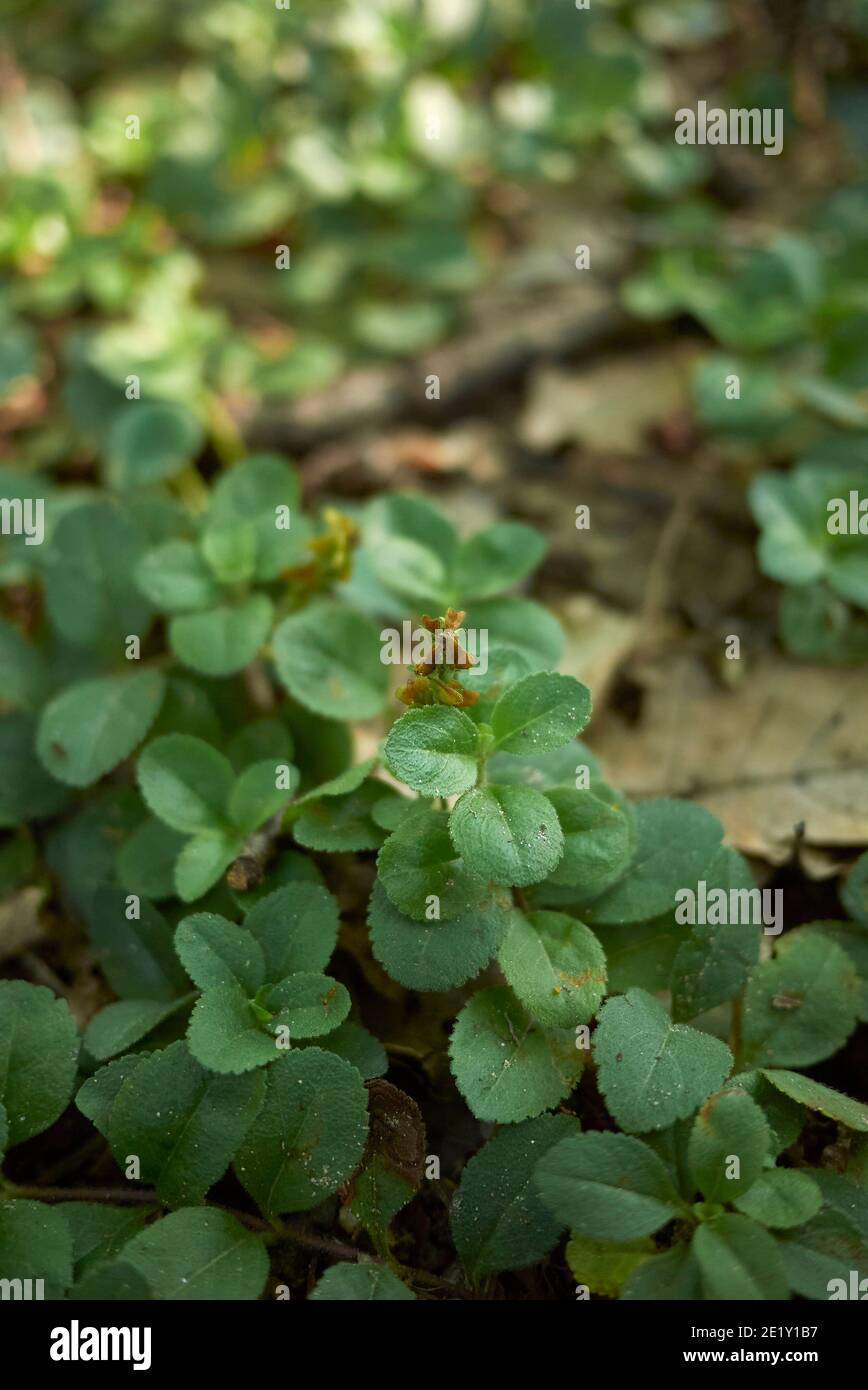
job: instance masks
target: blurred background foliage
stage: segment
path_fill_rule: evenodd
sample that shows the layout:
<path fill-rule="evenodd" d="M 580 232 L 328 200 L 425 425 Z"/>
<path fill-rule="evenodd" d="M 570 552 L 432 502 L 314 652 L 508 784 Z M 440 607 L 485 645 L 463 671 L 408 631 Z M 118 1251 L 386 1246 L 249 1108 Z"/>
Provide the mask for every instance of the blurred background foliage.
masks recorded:
<path fill-rule="evenodd" d="M 143 400 L 175 402 L 185 414 L 161 418 L 179 461 L 202 439 L 226 460 L 239 455 L 261 412 L 328 387 L 356 365 L 422 354 L 460 329 L 477 292 L 501 280 L 544 292 L 576 281 L 575 246 L 602 215 L 591 270 L 618 243 L 615 293 L 632 318 L 701 339 L 691 381 L 696 419 L 733 456 L 778 463 L 806 455 L 864 479 L 868 461 L 868 0 L 595 0 L 581 14 L 573 0 L 328 0 L 154 0 L 132 7 L 109 0 L 3 0 L 0 96 L 0 412 L 4 461 L 21 476 L 49 466 L 73 482 L 90 476 L 99 457 L 109 486 L 128 484 L 128 441 L 117 440 L 127 378 L 140 376 Z M 776 107 L 785 113 L 784 153 L 767 159 L 759 149 L 678 146 L 673 139 L 674 109 L 702 98 L 711 104 Z M 818 622 L 815 653 L 864 656 L 864 635 L 853 644 L 849 608 L 868 608 L 868 575 L 835 595 L 813 563 L 787 570 L 799 588 L 793 632 Z M 743 381 L 738 410 L 724 397 L 720 381 L 733 372 Z M 274 267 L 280 245 L 290 252 L 289 272 Z M 831 544 L 815 525 L 808 548 Z"/>

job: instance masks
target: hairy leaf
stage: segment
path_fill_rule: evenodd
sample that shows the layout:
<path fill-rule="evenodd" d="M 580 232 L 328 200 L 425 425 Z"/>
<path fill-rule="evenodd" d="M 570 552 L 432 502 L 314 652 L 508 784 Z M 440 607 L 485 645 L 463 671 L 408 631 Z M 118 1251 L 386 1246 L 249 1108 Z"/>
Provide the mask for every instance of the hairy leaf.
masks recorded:
<path fill-rule="evenodd" d="M 466 1162 L 451 1208 L 450 1221 L 455 1246 L 465 1270 L 476 1283 L 487 1273 L 526 1267 L 542 1259 L 559 1239 L 565 1223 L 549 1211 L 537 1192 L 533 1179 L 536 1163 L 559 1142 L 580 1129 L 578 1120 L 568 1115 L 544 1115 L 500 1131 Z"/>
<path fill-rule="evenodd" d="M 631 989 L 625 995 L 609 999 L 601 1011 L 594 1039 L 594 1054 L 598 1068 L 598 1081 L 611 1113 L 621 1128 L 629 1132 L 655 1131 L 691 1114 L 728 1076 L 733 1062 L 730 1051 L 720 1040 L 683 1025 L 672 1023 L 663 1005 L 643 990 Z"/>
<path fill-rule="evenodd" d="M 531 1118 L 558 1104 L 571 1092 L 583 1068 L 585 1058 L 572 1032 L 561 1030 L 543 1030 L 536 1025 L 507 988 L 497 987 L 478 991 L 460 1010 L 450 1041 L 450 1054 L 455 1082 L 474 1114 L 481 1120 L 505 1124 Z"/>

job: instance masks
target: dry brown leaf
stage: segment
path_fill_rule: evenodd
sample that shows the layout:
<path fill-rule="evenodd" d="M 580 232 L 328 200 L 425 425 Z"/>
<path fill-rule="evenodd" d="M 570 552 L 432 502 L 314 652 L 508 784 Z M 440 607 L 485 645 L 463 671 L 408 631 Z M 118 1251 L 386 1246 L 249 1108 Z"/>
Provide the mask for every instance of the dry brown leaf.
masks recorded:
<path fill-rule="evenodd" d="M 560 670 L 581 680 L 592 690 L 595 709 L 600 710 L 605 702 L 612 681 L 622 663 L 632 651 L 638 632 L 638 622 L 587 594 L 573 596 L 554 610 L 564 629 L 566 639 L 564 653 L 559 665 Z"/>
<path fill-rule="evenodd" d="M 0 961 L 12 958 L 31 948 L 45 937 L 45 932 L 39 921 L 39 910 L 45 897 L 45 890 L 32 885 L 23 889 L 0 902 Z"/>
<path fill-rule="evenodd" d="M 723 820 L 728 841 L 746 853 L 777 864 L 786 861 L 799 837 L 808 846 L 860 846 L 868 843 L 868 669 L 842 669 L 830 676 L 828 668 L 800 664 L 773 653 L 755 658 L 737 687 L 723 690 L 697 656 L 682 655 L 673 660 L 664 653 L 637 675 L 645 690 L 641 718 L 635 726 L 613 715 L 591 740 L 611 780 L 633 796 L 690 795 Z"/>
<path fill-rule="evenodd" d="M 549 451 L 571 441 L 604 453 L 633 454 L 644 452 L 648 431 L 668 417 L 682 414 L 689 405 L 689 371 L 697 351 L 690 345 L 670 346 L 640 353 L 620 354 L 591 367 L 567 370 L 544 366 L 532 374 L 528 402 L 518 425 L 520 441 L 536 451 Z"/>

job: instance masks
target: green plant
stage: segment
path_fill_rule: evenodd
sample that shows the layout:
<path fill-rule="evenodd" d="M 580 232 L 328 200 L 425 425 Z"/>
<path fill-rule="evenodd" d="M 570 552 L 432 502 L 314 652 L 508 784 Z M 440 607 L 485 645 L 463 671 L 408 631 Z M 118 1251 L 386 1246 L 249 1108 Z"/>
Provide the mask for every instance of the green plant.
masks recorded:
<path fill-rule="evenodd" d="M 307 396 L 333 388 L 314 428 L 341 433 L 342 377 L 365 366 L 385 406 L 434 431 L 427 353 L 465 326 L 510 379 L 526 352 L 570 357 L 574 298 L 578 341 L 624 330 L 613 285 L 634 319 L 671 321 L 654 345 L 668 351 L 692 320 L 694 413 L 708 461 L 766 469 L 799 458 L 791 475 L 763 471 L 751 488 L 764 572 L 784 584 L 780 635 L 799 656 L 856 662 L 868 654 L 864 531 L 831 532 L 827 502 L 866 490 L 864 102 L 857 84 L 867 29 L 865 0 L 837 0 L 816 44 L 816 5 L 731 7 L 722 0 L 610 0 L 580 12 L 574 0 L 402 0 L 111 4 L 109 0 L 12 0 L 16 52 L 1 51 L 0 426 L 0 1279 L 43 1279 L 47 1298 L 399 1300 L 536 1293 L 634 1299 L 828 1297 L 834 1282 L 868 1275 L 868 1107 L 841 1092 L 868 1017 L 868 854 L 849 868 L 833 920 L 767 917 L 749 866 L 700 804 L 625 798 L 583 742 L 591 695 L 559 667 L 564 637 L 552 613 L 520 591 L 546 550 L 531 527 L 504 520 L 467 535 L 423 497 L 387 492 L 368 503 L 309 508 L 298 471 L 279 453 L 248 454 L 244 438 L 280 445 L 305 427 Z M 716 89 L 721 101 L 783 110 L 787 150 L 778 162 L 673 142 L 673 104 Z M 412 656 L 392 703 L 387 652 L 404 626 L 453 646 Z M 681 448 L 684 422 L 661 420 L 660 440 Z M 459 636 L 464 619 L 486 637 L 485 656 Z M 479 402 L 503 439 L 500 397 Z M 696 920 L 684 916 L 685 898 L 714 904 Z M 799 230 L 778 226 L 795 201 Z"/>
<path fill-rule="evenodd" d="M 755 479 L 750 492 L 751 506 L 761 531 L 757 554 L 764 573 L 786 585 L 779 616 L 781 636 L 786 648 L 798 655 L 834 661 L 857 662 L 868 658 L 868 539 L 868 465 L 852 455 L 846 466 L 820 462 L 815 456 L 796 465 L 788 474 L 764 474 Z"/>
<path fill-rule="evenodd" d="M 4 734 L 11 772 L 4 789 L 3 881 L 9 891 L 36 878 L 84 928 L 99 972 L 101 1004 L 80 1032 L 64 998 L 20 978 L 0 981 L 0 1094 L 7 1165 L 0 1208 L 0 1275 L 44 1278 L 50 1296 L 241 1299 L 296 1282 L 298 1261 L 319 1236 L 298 1214 L 336 1211 L 374 1261 L 329 1268 L 314 1298 L 436 1296 L 437 1278 L 403 1264 L 395 1220 L 428 1179 L 424 1118 L 414 1100 L 384 1077 L 388 1054 L 359 1018 L 345 966 L 333 973 L 349 861 L 367 884 L 369 946 L 355 944 L 365 969 L 385 971 L 398 998 L 455 997 L 449 1056 L 454 1083 L 476 1120 L 499 1129 L 466 1165 L 450 1212 L 454 1247 L 469 1283 L 544 1260 L 569 1228 L 568 1264 L 580 1286 L 622 1297 L 824 1297 L 827 1280 L 863 1265 L 866 1107 L 797 1072 L 834 1054 L 865 1015 L 865 859 L 843 890 L 849 919 L 790 930 L 760 960 L 761 919 L 684 927 L 677 906 L 686 890 L 751 893 L 753 878 L 711 814 L 688 801 L 630 802 L 608 785 L 580 736 L 591 717 L 590 692 L 575 678 L 553 672 L 561 638 L 552 618 L 526 598 L 500 595 L 536 565 L 543 547 L 529 528 L 504 522 L 462 542 L 439 511 L 414 496 L 382 498 L 357 517 L 301 518 L 293 470 L 277 458 L 236 463 L 207 494 L 153 484 L 147 494 L 50 498 L 44 560 L 10 545 L 6 575 L 45 589 L 45 615 L 28 635 L 4 623 Z M 16 1146 L 50 1130 L 71 1099 L 127 1182 L 105 1201 L 26 1177 Z M 446 610 L 418 631 L 456 641 L 413 663 L 399 695 L 407 707 L 369 758 L 355 763 L 344 717 L 381 711 L 388 681 L 373 613 L 389 619 L 410 603 Z M 845 1174 L 802 1161 L 796 1141 L 814 1112 L 853 1135 Z M 464 597 L 490 637 L 484 663 L 461 644 Z M 178 639 L 179 612 L 201 623 L 202 641 Z M 132 581 L 113 563 L 120 537 L 134 561 Z M 243 616 L 254 603 L 266 616 L 254 630 Z"/>

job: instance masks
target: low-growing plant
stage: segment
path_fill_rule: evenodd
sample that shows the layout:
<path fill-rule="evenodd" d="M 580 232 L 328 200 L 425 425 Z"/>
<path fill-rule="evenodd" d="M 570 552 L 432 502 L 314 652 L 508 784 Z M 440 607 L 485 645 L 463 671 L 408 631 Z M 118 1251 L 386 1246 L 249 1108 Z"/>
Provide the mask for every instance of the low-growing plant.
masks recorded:
<path fill-rule="evenodd" d="M 328 509 L 316 520 L 301 513 L 295 472 L 280 458 L 257 457 L 229 468 L 213 486 L 49 497 L 45 549 L 9 548 L 3 577 L 31 596 L 26 622 L 4 622 L 2 888 L 35 885 L 63 917 L 64 963 L 91 981 L 85 996 L 53 971 L 56 990 L 18 978 L 0 980 L 0 1134 L 7 1157 L 0 1207 L 0 1278 L 42 1278 L 49 1298 L 255 1299 L 305 1288 L 309 1261 L 344 1244 L 309 1296 L 315 1299 L 398 1299 L 491 1293 L 493 1277 L 552 1259 L 561 1239 L 578 1293 L 633 1299 L 829 1297 L 833 1282 L 868 1273 L 868 1107 L 803 1073 L 840 1050 L 868 1009 L 868 855 L 842 888 L 842 919 L 771 931 L 749 868 L 712 814 L 691 801 L 630 801 L 609 784 L 581 737 L 591 717 L 591 693 L 574 677 L 556 672 L 561 631 L 542 607 L 506 591 L 534 570 L 544 547 L 529 527 L 504 521 L 462 542 L 443 513 L 415 496 L 385 497 L 352 518 Z M 455 1185 L 428 1148 L 422 1109 L 385 1074 L 408 1045 L 366 1027 L 354 985 L 363 975 L 410 1008 L 430 991 L 450 1015 L 449 1070 L 484 1140 Z M 386 622 L 427 608 L 418 632 L 453 638 L 410 666 L 393 708 L 406 707 L 358 762 L 346 722 L 379 715 L 387 703 Z M 451 1208 L 452 1276 L 408 1265 L 400 1213 L 428 1187 Z M 484 664 L 460 641 L 465 618 L 489 635 Z M 41 1166 L 31 1159 L 40 1135 L 53 1157 Z M 81 1121 L 59 1123 L 73 1098 Z"/>
<path fill-rule="evenodd" d="M 786 648 L 797 655 L 821 660 L 855 663 L 868 659 L 868 512 L 868 464 L 851 444 L 847 450 L 837 450 L 847 461 L 837 464 L 834 453 L 825 459 L 822 450 L 797 464 L 788 474 L 764 473 L 754 480 L 750 494 L 751 505 L 761 531 L 757 557 L 763 572 L 786 586 L 779 609 L 780 636 Z"/>

